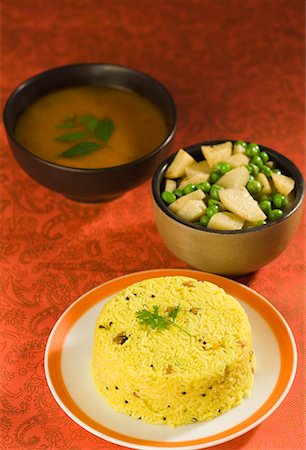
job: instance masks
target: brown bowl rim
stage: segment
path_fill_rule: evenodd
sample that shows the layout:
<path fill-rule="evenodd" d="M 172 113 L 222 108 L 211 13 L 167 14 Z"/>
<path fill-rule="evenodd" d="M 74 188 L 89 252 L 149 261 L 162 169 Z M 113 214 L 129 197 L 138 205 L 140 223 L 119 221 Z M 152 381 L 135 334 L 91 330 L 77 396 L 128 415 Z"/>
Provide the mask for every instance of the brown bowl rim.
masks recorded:
<path fill-rule="evenodd" d="M 270 155 L 278 160 L 277 163 L 281 162 L 281 168 L 283 168 L 284 174 L 290 173 L 290 175 L 295 181 L 295 190 L 296 192 L 294 201 L 291 207 L 281 218 L 257 227 L 248 228 L 243 230 L 216 230 L 205 228 L 197 224 L 188 222 L 180 218 L 170 211 L 161 199 L 160 191 L 160 187 L 164 179 L 164 174 L 168 166 L 174 158 L 177 152 L 175 152 L 167 157 L 159 166 L 154 173 L 151 186 L 153 199 L 158 206 L 168 217 L 181 224 L 189 228 L 214 235 L 236 235 L 254 233 L 262 231 L 264 229 L 276 227 L 279 224 L 291 216 L 302 205 L 304 197 L 304 180 L 300 171 L 296 165 L 284 155 L 272 149 L 261 144 L 258 144 L 262 152 L 265 151 Z M 195 157 L 194 153 L 199 153 L 202 145 L 216 145 L 228 141 L 235 142 L 239 139 L 220 139 L 216 140 L 205 141 L 185 147 L 183 149 Z M 245 141 L 246 143 L 250 143 L 250 141 Z M 289 166 L 290 170 L 286 170 Z"/>
<path fill-rule="evenodd" d="M 6 100 L 3 112 L 3 122 L 7 134 L 13 143 L 22 151 L 30 157 L 46 165 L 62 171 L 65 170 L 69 172 L 84 173 L 107 173 L 116 172 L 123 169 L 132 167 L 142 163 L 149 159 L 158 153 L 170 143 L 176 131 L 177 125 L 177 108 L 173 97 L 168 88 L 158 80 L 146 73 L 137 69 L 125 65 L 104 63 L 88 62 L 57 66 L 40 72 L 24 80 L 14 89 Z M 16 95 L 20 95 L 20 92 L 43 77 L 49 77 L 55 72 L 80 68 L 99 67 L 112 68 L 130 72 L 144 77 L 150 82 L 158 86 L 168 98 L 172 111 L 173 119 L 169 126 L 169 133 L 161 144 L 150 152 L 142 157 L 125 164 L 102 168 L 79 168 L 70 166 L 66 166 L 51 162 L 43 158 L 36 155 L 22 145 L 15 137 L 14 131 L 10 125 L 7 117 L 13 101 Z M 107 85 L 119 88 L 125 87 L 114 83 Z M 50 93 L 55 89 L 50 88 Z"/>

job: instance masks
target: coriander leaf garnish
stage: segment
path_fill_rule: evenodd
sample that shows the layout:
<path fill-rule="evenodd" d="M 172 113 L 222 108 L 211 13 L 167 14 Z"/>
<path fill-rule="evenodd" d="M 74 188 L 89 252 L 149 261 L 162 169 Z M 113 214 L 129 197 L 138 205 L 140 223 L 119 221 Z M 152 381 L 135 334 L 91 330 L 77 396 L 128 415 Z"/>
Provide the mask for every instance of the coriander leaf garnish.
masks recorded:
<path fill-rule="evenodd" d="M 72 131 L 72 132 L 61 135 L 56 137 L 55 140 L 60 141 L 66 142 L 70 142 L 85 138 L 86 138 L 88 134 L 86 132 L 80 131 Z"/>
<path fill-rule="evenodd" d="M 137 319 L 139 320 L 141 324 L 147 325 L 155 329 L 166 329 L 170 326 L 171 322 L 162 316 L 158 313 L 159 308 L 156 304 L 153 307 L 153 312 L 150 312 L 150 311 L 146 309 L 137 311 L 136 314 Z"/>
<path fill-rule="evenodd" d="M 182 328 L 177 324 L 176 325 L 175 320 L 179 311 L 180 307 L 176 306 L 172 311 L 168 313 L 168 316 L 161 316 L 158 311 L 160 306 L 154 305 L 153 308 L 153 312 L 151 312 L 147 309 L 140 310 L 136 312 L 136 317 L 142 325 L 147 325 L 154 329 L 168 329 L 170 325 L 176 326 L 176 327 L 190 336 L 193 336 L 189 332 Z"/>
<path fill-rule="evenodd" d="M 107 118 L 99 122 L 95 130 L 95 132 L 96 136 L 104 142 L 106 143 L 110 137 L 114 130 L 114 123 L 111 119 Z"/>
<path fill-rule="evenodd" d="M 174 322 L 176 318 L 180 308 L 179 306 L 175 306 L 177 307 L 173 308 L 173 310 L 168 313 L 168 315 L 171 319 L 172 317 L 173 322 Z"/>
<path fill-rule="evenodd" d="M 65 158 L 69 158 L 75 156 L 81 156 L 86 155 L 102 147 L 102 144 L 101 144 L 94 142 L 87 141 L 83 141 L 74 145 L 65 151 L 58 155 Z"/>

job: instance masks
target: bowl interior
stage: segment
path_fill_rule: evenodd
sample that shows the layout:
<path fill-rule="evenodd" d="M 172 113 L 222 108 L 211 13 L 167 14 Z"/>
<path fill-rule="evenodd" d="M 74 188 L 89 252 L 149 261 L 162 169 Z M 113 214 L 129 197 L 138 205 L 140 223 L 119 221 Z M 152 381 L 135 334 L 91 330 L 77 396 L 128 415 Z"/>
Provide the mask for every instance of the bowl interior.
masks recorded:
<path fill-rule="evenodd" d="M 92 64 L 79 64 L 60 67 L 43 72 L 27 80 L 17 87 L 10 97 L 10 101 L 7 107 L 7 120 L 18 117 L 29 105 L 39 98 L 53 91 L 69 87 L 87 85 L 91 85 L 115 87 L 121 88 L 137 92 L 147 98 L 155 104 L 164 112 L 168 125 L 172 130 L 174 119 L 176 118 L 174 101 L 166 88 L 159 82 L 148 75 L 141 72 L 124 66 L 105 64 Z"/>
<path fill-rule="evenodd" d="M 153 197 L 156 203 L 162 211 L 174 220 L 189 227 L 208 233 L 215 234 L 233 234 L 252 233 L 257 232 L 264 228 L 271 227 L 285 220 L 297 210 L 302 205 L 304 194 L 304 181 L 301 173 L 294 163 L 283 155 L 269 148 L 259 144 L 261 151 L 265 151 L 276 164 L 283 174 L 295 179 L 295 184 L 294 193 L 295 197 L 293 202 L 290 207 L 281 218 L 261 226 L 240 230 L 218 230 L 208 229 L 194 223 L 190 223 L 180 218 L 170 211 L 160 197 L 164 189 L 165 181 L 164 176 L 168 166 L 169 166 L 175 157 L 175 153 L 166 158 L 157 169 L 152 180 L 152 191 Z M 196 161 L 200 161 L 203 160 L 203 155 L 201 151 L 201 145 L 216 145 L 229 140 L 235 143 L 235 140 L 225 139 L 221 140 L 217 140 L 207 141 L 189 146 L 183 149 L 193 156 Z"/>
<path fill-rule="evenodd" d="M 88 63 L 59 67 L 43 72 L 27 80 L 15 89 L 7 101 L 4 110 L 4 124 L 10 147 L 16 160 L 26 173 L 36 181 L 46 187 L 76 201 L 85 202 L 98 202 L 111 200 L 138 186 L 149 178 L 170 149 L 171 142 L 176 130 L 176 109 L 174 101 L 170 93 L 160 82 L 141 72 L 127 67 L 117 65 Z M 34 102 L 40 98 L 55 91 L 69 87 L 90 86 L 88 85 L 119 88 L 137 93 L 153 103 L 161 112 L 165 118 L 167 132 L 163 142 L 144 155 L 124 163 L 108 167 L 85 168 L 57 164 L 33 153 L 18 142 L 14 135 L 16 122 L 21 114 Z"/>
<path fill-rule="evenodd" d="M 54 91 L 68 87 L 93 85 L 119 88 L 136 92 L 149 100 L 158 107 L 165 117 L 168 133 L 165 139 L 157 149 L 152 149 L 152 153 L 168 144 L 174 135 L 176 127 L 176 109 L 174 101 L 168 90 L 158 81 L 148 75 L 136 70 L 123 66 L 107 64 L 79 64 L 55 68 L 39 74 L 27 80 L 15 89 L 9 98 L 5 106 L 4 113 L 4 122 L 6 130 L 11 140 L 25 150 L 17 141 L 14 135 L 15 126 L 18 119 L 22 112 L 38 99 Z"/>

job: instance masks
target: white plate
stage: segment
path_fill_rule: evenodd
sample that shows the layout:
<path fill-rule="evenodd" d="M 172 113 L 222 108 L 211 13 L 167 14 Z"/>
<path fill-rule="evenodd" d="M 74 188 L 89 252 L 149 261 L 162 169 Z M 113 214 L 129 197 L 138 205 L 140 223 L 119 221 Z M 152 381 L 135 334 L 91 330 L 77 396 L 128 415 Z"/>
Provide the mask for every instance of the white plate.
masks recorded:
<path fill-rule="evenodd" d="M 94 435 L 117 444 L 137 449 L 182 449 L 186 450 L 201 449 L 226 442 L 247 432 L 267 418 L 281 403 L 290 389 L 296 372 L 297 360 L 296 346 L 291 330 L 281 315 L 266 299 L 247 287 L 234 281 L 222 277 L 193 270 L 177 269 L 162 269 L 135 273 L 115 279 L 96 288 L 82 296 L 67 309 L 56 323 L 49 337 L 45 354 L 45 369 L 47 381 L 54 398 L 71 419 Z M 103 304 L 119 291 L 134 283 L 145 279 L 171 275 L 188 276 L 212 282 L 223 288 L 240 302 L 248 314 L 252 329 L 256 363 L 255 377 L 251 397 L 245 400 L 238 406 L 210 421 L 174 428 L 163 425 L 149 425 L 133 419 L 112 409 L 94 386 L 90 372 L 90 364 L 94 330 L 96 321 Z"/>

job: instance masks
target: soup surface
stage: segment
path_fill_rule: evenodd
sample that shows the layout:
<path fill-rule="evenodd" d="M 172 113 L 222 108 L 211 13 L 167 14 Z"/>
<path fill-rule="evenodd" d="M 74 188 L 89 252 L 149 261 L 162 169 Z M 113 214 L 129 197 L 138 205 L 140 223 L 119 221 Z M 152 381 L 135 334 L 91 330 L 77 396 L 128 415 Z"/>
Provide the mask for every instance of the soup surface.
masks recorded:
<path fill-rule="evenodd" d="M 23 146 L 34 154 L 46 160 L 65 166 L 84 168 L 99 168 L 110 167 L 124 164 L 140 158 L 157 148 L 166 139 L 168 132 L 166 122 L 162 112 L 152 103 L 137 93 L 114 88 L 97 86 L 80 86 L 56 91 L 38 100 L 22 113 L 16 124 L 15 131 L 15 137 Z M 99 122 L 106 126 L 106 137 L 102 141 L 85 117 L 89 116 L 94 118 L 91 124 Z M 94 143 L 91 147 L 100 147 L 85 151 L 73 152 L 67 157 L 67 151 L 76 145 L 84 150 L 87 142 Z M 61 136 L 70 135 L 69 140 L 61 140 Z M 107 126 L 111 123 L 111 129 Z"/>

